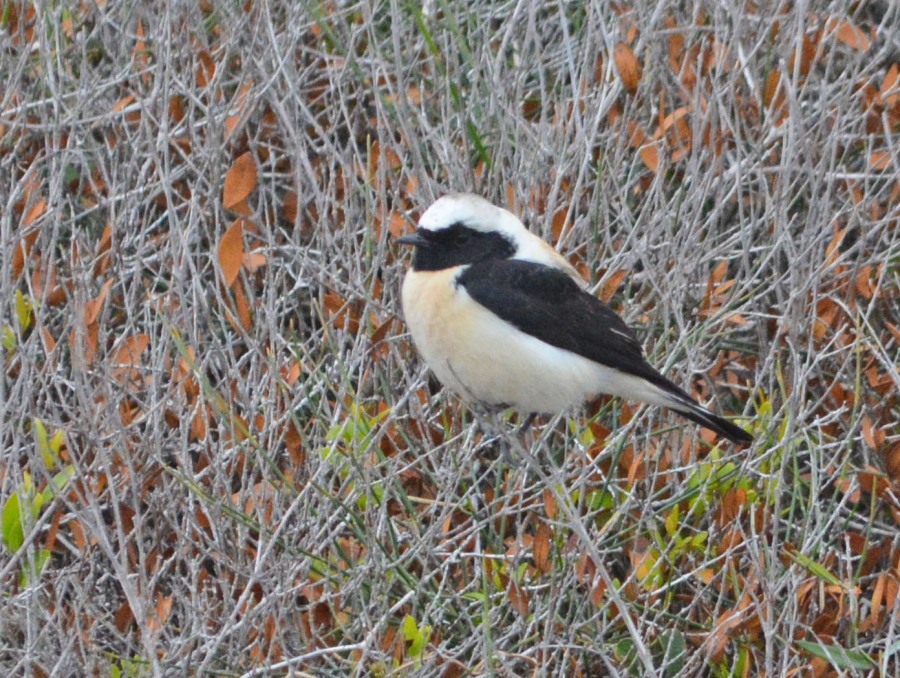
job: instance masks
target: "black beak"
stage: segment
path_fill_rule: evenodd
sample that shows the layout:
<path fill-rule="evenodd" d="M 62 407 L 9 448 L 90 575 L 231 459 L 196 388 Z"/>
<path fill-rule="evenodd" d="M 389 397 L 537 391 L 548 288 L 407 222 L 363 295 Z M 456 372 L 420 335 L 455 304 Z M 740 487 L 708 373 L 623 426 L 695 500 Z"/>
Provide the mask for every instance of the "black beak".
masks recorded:
<path fill-rule="evenodd" d="M 421 230 L 417 229 L 415 232 L 400 237 L 395 240 L 396 243 L 403 245 L 407 245 L 419 247 L 429 247 L 431 243 L 421 234 Z"/>

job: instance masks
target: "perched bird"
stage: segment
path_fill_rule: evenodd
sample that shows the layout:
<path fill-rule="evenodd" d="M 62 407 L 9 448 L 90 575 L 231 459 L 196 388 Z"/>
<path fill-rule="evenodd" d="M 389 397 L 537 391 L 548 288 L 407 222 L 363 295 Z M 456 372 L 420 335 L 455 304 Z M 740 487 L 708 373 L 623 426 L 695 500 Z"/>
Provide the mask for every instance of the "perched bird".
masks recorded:
<path fill-rule="evenodd" d="M 666 407 L 737 443 L 751 443 L 751 434 L 709 411 L 647 363 L 634 333 L 614 311 L 590 293 L 576 270 L 547 243 L 527 230 L 517 216 L 475 195 L 458 193 L 443 196 L 424 212 L 414 233 L 397 238 L 398 243 L 415 247 L 412 263 L 402 286 L 402 302 L 405 318 L 416 347 L 441 382 L 466 400 L 490 406 L 513 407 L 527 414 L 558 413 L 604 393 Z"/>

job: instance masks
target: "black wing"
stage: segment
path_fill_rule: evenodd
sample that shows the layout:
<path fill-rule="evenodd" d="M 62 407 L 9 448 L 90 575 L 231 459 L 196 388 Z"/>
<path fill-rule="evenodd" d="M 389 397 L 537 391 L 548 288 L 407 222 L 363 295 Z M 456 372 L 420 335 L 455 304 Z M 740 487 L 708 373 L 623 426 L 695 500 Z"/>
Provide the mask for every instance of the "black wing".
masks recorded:
<path fill-rule="evenodd" d="M 614 311 L 594 296 L 582 290 L 576 282 L 563 271 L 537 263 L 512 259 L 482 261 L 471 265 L 456 280 L 475 301 L 524 332 L 546 343 L 575 353 L 601 364 L 644 379 L 668 393 L 672 399 L 669 406 L 688 418 L 736 442 L 750 443 L 752 436 L 731 422 L 714 414 L 694 401 L 687 393 L 663 376 L 645 361 L 641 347 L 633 332 Z"/>
<path fill-rule="evenodd" d="M 633 332 L 613 310 L 594 296 L 586 292 L 564 271 L 538 263 L 513 259 L 475 262 L 457 278 L 457 284 L 462 285 L 473 299 L 507 322 L 546 343 L 570 351 L 599 363 L 658 383 L 663 377 L 644 360 L 642 349 Z"/>

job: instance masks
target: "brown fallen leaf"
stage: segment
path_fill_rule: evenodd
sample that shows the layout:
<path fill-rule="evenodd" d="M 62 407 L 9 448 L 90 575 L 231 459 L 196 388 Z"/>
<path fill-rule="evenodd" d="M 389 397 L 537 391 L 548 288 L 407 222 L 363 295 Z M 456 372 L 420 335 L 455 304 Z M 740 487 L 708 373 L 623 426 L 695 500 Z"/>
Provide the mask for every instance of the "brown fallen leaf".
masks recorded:
<path fill-rule="evenodd" d="M 226 174 L 223 191 L 223 203 L 224 207 L 231 209 L 247 198 L 255 189 L 257 182 L 257 169 L 255 160 L 249 151 L 237 158 Z"/>
<path fill-rule="evenodd" d="M 221 268 L 224 281 L 227 287 L 231 287 L 237 279 L 242 264 L 244 252 L 243 241 L 243 219 L 236 219 L 228 228 L 219 241 L 218 254 L 218 260 Z"/>
<path fill-rule="evenodd" d="M 615 46 L 613 56 L 616 67 L 624 87 L 629 94 L 634 95 L 636 92 L 642 76 L 642 68 L 631 47 L 624 43 L 620 42 Z"/>

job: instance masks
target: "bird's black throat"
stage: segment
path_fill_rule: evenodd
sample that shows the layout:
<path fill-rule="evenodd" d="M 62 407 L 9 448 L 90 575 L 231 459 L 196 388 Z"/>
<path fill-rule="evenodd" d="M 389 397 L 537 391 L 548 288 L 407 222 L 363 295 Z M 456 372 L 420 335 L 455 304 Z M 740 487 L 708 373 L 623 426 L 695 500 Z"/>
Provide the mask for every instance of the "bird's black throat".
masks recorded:
<path fill-rule="evenodd" d="M 416 232 L 415 252 L 412 264 L 413 269 L 417 271 L 437 271 L 461 265 L 470 264 L 491 259 L 507 259 L 515 255 L 516 249 L 511 240 L 499 232 L 483 232 L 456 222 L 449 227 L 434 231 L 420 228 Z"/>

